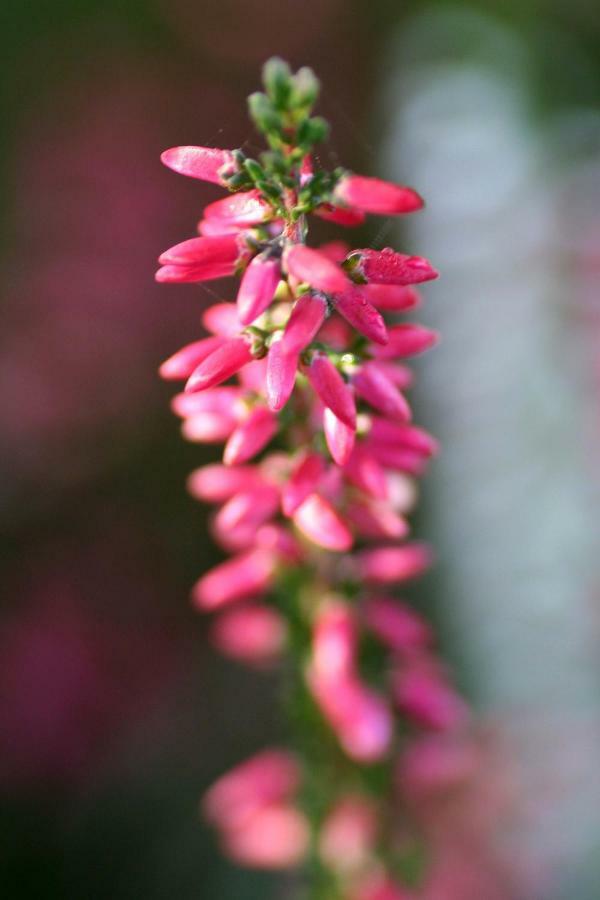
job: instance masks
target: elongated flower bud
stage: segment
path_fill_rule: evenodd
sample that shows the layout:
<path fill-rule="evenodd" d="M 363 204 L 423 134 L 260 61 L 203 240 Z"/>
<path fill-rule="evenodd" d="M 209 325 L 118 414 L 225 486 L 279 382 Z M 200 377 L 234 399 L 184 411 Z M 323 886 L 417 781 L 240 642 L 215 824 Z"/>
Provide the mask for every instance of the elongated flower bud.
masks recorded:
<path fill-rule="evenodd" d="M 201 362 L 193 372 L 185 386 L 185 392 L 191 392 L 205 390 L 221 383 L 236 373 L 253 358 L 249 340 L 244 335 L 236 338 L 232 338 L 223 342 L 208 356 Z"/>
<path fill-rule="evenodd" d="M 251 261 L 244 273 L 237 296 L 237 306 L 239 318 L 243 325 L 248 325 L 255 321 L 271 304 L 280 278 L 280 271 L 279 262 L 261 254 Z"/>
<path fill-rule="evenodd" d="M 325 354 L 318 352 L 313 355 L 310 363 L 306 368 L 306 373 L 315 391 L 325 406 L 333 412 L 335 416 L 350 428 L 356 428 L 356 407 L 352 392 L 337 369 Z"/>
<path fill-rule="evenodd" d="M 378 367 L 376 363 L 367 362 L 361 366 L 357 372 L 352 375 L 352 383 L 357 394 L 369 403 L 374 408 L 394 419 L 404 422 L 411 420 L 411 410 L 406 400 L 387 376 L 385 372 Z"/>
<path fill-rule="evenodd" d="M 187 345 L 163 362 L 159 369 L 160 376 L 166 380 L 172 380 L 187 379 L 203 360 L 223 344 L 223 338 L 215 336 L 211 336 Z"/>
<path fill-rule="evenodd" d="M 233 194 L 209 204 L 204 210 L 204 218 L 214 223 L 218 222 L 226 226 L 249 226 L 261 223 L 271 217 L 272 211 L 270 206 L 261 196 L 258 190 L 247 191 Z"/>
<path fill-rule="evenodd" d="M 254 466 L 227 466 L 217 463 L 201 467 L 193 471 L 188 478 L 187 484 L 188 490 L 193 497 L 206 502 L 222 502 L 240 492 L 251 490 L 256 487 L 264 486 L 265 482 L 260 470 Z"/>
<path fill-rule="evenodd" d="M 161 155 L 161 161 L 169 168 L 180 174 L 218 184 L 225 184 L 222 176 L 234 171 L 234 159 L 231 150 L 191 146 L 181 146 L 166 150 Z"/>
<path fill-rule="evenodd" d="M 242 331 L 243 327 L 238 315 L 238 311 L 235 304 L 227 302 L 223 302 L 212 305 L 205 310 L 202 316 L 202 323 L 205 329 L 215 335 L 228 338 L 236 336 Z"/>
<path fill-rule="evenodd" d="M 161 254 L 159 261 L 164 268 L 157 273 L 158 280 L 169 280 L 170 276 L 165 274 L 165 269 L 170 273 L 173 268 L 181 268 L 188 273 L 189 280 L 199 281 L 225 277 L 232 274 L 243 259 L 249 257 L 250 251 L 238 234 L 226 234 L 219 236 L 193 238 L 177 244 Z"/>
<path fill-rule="evenodd" d="M 415 288 L 409 285 L 379 284 L 372 283 L 359 286 L 369 302 L 380 310 L 395 312 L 403 312 L 416 308 L 421 302 L 420 296 Z"/>
<path fill-rule="evenodd" d="M 231 558 L 210 570 L 197 582 L 193 590 L 193 599 L 196 607 L 207 611 L 214 610 L 238 600 L 257 597 L 263 594 L 271 583 L 274 574 L 276 561 L 272 554 L 263 550 L 255 550 Z"/>
<path fill-rule="evenodd" d="M 250 414 L 247 419 L 238 426 L 229 439 L 225 447 L 223 459 L 226 465 L 241 464 L 251 459 L 261 451 L 269 442 L 277 431 L 277 420 L 273 413 L 265 407 L 259 405 Z"/>
<path fill-rule="evenodd" d="M 286 352 L 283 338 L 273 341 L 269 350 L 267 361 L 266 388 L 268 402 L 270 409 L 277 411 L 283 408 L 287 402 L 294 388 L 299 356 L 297 352 Z"/>
<path fill-rule="evenodd" d="M 389 248 L 379 251 L 367 248 L 354 251 L 349 256 L 347 260 L 353 271 L 370 283 L 408 285 L 428 281 L 438 277 L 438 273 L 427 260 L 421 257 L 404 255 L 396 252 Z"/>
<path fill-rule="evenodd" d="M 236 426 L 236 420 L 222 413 L 206 411 L 200 414 L 186 418 L 181 427 L 181 431 L 184 438 L 192 442 L 203 443 L 220 443 L 230 437 Z"/>
<path fill-rule="evenodd" d="M 284 331 L 282 339 L 282 347 L 288 354 L 299 353 L 312 341 L 322 324 L 327 313 L 327 303 L 324 298 L 310 293 L 305 293 L 297 300 Z"/>
<path fill-rule="evenodd" d="M 360 210 L 341 207 L 330 204 L 323 204 L 312 211 L 315 215 L 322 219 L 347 227 L 354 227 L 362 224 L 365 219 L 365 214 Z"/>
<path fill-rule="evenodd" d="M 422 574 L 430 567 L 432 560 L 432 555 L 428 546 L 418 543 L 414 543 L 398 547 L 381 547 L 363 551 L 358 555 L 357 564 L 359 576 L 370 582 L 382 584 L 386 584 L 405 581 Z"/>
<path fill-rule="evenodd" d="M 326 293 L 337 293 L 345 290 L 348 285 L 348 279 L 341 269 L 326 256 L 318 251 L 301 244 L 295 244 L 286 248 L 283 257 L 283 265 L 287 272 L 301 282 L 306 282 L 316 290 Z"/>
<path fill-rule="evenodd" d="M 430 645 L 432 638 L 431 630 L 425 620 L 405 604 L 394 598 L 382 596 L 372 596 L 365 602 L 364 609 L 365 619 L 369 628 L 378 636 L 381 641 L 397 652 L 410 652 L 423 649 Z"/>
<path fill-rule="evenodd" d="M 424 202 L 417 192 L 408 187 L 396 185 L 377 178 L 355 175 L 351 174 L 343 177 L 337 184 L 333 195 L 334 201 L 360 210 L 367 213 L 386 215 L 393 215 L 412 212 L 423 207 Z"/>
<path fill-rule="evenodd" d="M 388 344 L 388 335 L 385 323 L 381 315 L 367 299 L 364 292 L 356 287 L 351 287 L 335 296 L 335 308 L 357 331 L 379 344 Z"/>
<path fill-rule="evenodd" d="M 288 480 L 282 489 L 282 510 L 285 516 L 291 516 L 305 499 L 312 493 L 317 491 L 319 483 L 324 473 L 324 462 L 322 457 L 315 453 L 307 453 L 300 458 Z"/>
<path fill-rule="evenodd" d="M 394 326 L 388 330 L 388 344 L 384 347 L 373 345 L 372 352 L 378 359 L 391 359 L 416 355 L 434 346 L 439 340 L 438 333 L 421 325 L 412 324 L 401 324 Z"/>
<path fill-rule="evenodd" d="M 265 605 L 256 603 L 249 603 L 239 607 L 235 607 L 222 611 L 213 624 L 211 631 L 211 638 L 214 645 L 225 655 L 249 664 L 262 667 L 274 663 L 281 653 L 285 644 L 286 632 L 285 622 L 281 615 L 273 609 Z"/>
<path fill-rule="evenodd" d="M 309 540 L 326 549 L 341 552 L 349 550 L 352 545 L 352 535 L 340 516 L 326 500 L 317 494 L 313 493 L 306 498 L 296 510 L 292 517 L 295 525 Z"/>
<path fill-rule="evenodd" d="M 323 415 L 323 426 L 327 445 L 333 459 L 338 466 L 345 466 L 351 457 L 355 442 L 355 428 L 348 425 L 338 418 L 331 409 L 325 408 Z"/>

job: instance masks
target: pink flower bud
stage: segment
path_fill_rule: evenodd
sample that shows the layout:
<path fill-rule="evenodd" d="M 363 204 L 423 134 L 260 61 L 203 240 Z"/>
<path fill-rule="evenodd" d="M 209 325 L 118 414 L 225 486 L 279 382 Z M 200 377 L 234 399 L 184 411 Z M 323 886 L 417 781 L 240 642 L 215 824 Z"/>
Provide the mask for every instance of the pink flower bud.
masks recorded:
<path fill-rule="evenodd" d="M 382 467 L 370 454 L 362 443 L 356 445 L 344 466 L 344 474 L 347 480 L 374 498 L 384 500 L 388 498 L 388 485 L 386 475 Z"/>
<path fill-rule="evenodd" d="M 315 391 L 325 406 L 333 412 L 335 416 L 350 428 L 356 428 L 356 409 L 353 394 L 341 375 L 325 353 L 315 352 L 310 363 L 306 368 L 306 373 Z"/>
<path fill-rule="evenodd" d="M 349 502 L 346 508 L 346 517 L 362 537 L 372 539 L 400 539 L 406 537 L 409 531 L 408 523 L 385 503 L 377 502 L 367 498 Z"/>
<path fill-rule="evenodd" d="M 319 846 L 319 855 L 326 866 L 343 874 L 348 874 L 364 867 L 373 851 L 377 839 L 378 825 L 377 811 L 372 801 L 366 797 L 359 795 L 348 795 L 339 800 L 327 816 L 320 829 Z"/>
<path fill-rule="evenodd" d="M 181 146 L 166 150 L 161 155 L 161 161 L 168 167 L 178 173 L 195 178 L 223 185 L 222 175 L 234 171 L 234 159 L 230 150 L 190 146 Z"/>
<path fill-rule="evenodd" d="M 306 282 L 316 290 L 328 293 L 337 293 L 343 291 L 348 285 L 348 279 L 341 269 L 325 255 L 319 251 L 301 244 L 294 244 L 287 247 L 283 255 L 283 264 L 286 271 L 300 282 Z"/>
<path fill-rule="evenodd" d="M 432 562 L 431 550 L 427 545 L 419 543 L 413 543 L 398 547 L 382 547 L 366 550 L 360 553 L 357 558 L 358 573 L 361 578 L 374 583 L 385 584 L 404 581 L 417 577 L 427 571 Z"/>
<path fill-rule="evenodd" d="M 352 330 L 347 322 L 336 313 L 326 320 L 318 332 L 316 338 L 320 342 L 329 346 L 334 350 L 345 352 L 352 341 L 354 336 Z"/>
<path fill-rule="evenodd" d="M 393 359 L 397 357 L 411 356 L 422 352 L 434 346 L 439 340 L 439 333 L 418 324 L 402 324 L 391 327 L 388 332 L 389 338 L 388 344 L 384 347 L 371 346 L 370 350 L 378 359 Z"/>
<path fill-rule="evenodd" d="M 211 237 L 228 234 L 235 234 L 243 230 L 243 226 L 237 226 L 225 220 L 217 219 L 206 219 L 202 218 L 197 224 L 197 231 L 199 235 Z"/>
<path fill-rule="evenodd" d="M 211 631 L 212 643 L 225 655 L 254 666 L 266 666 L 277 660 L 284 646 L 286 635 L 285 622 L 279 613 L 270 607 L 256 603 L 222 611 L 214 622 Z"/>
<path fill-rule="evenodd" d="M 399 652 L 407 652 L 424 649 L 431 643 L 432 638 L 431 629 L 424 619 L 405 604 L 394 598 L 382 596 L 369 597 L 364 606 L 364 614 L 367 625 L 378 637 L 385 644 L 393 650 Z"/>
<path fill-rule="evenodd" d="M 353 251 L 347 259 L 353 264 L 354 270 L 369 282 L 384 284 L 394 284 L 407 285 L 419 283 L 437 278 L 438 273 L 425 258 L 404 255 L 396 252 L 389 248 L 379 251 L 367 248 Z"/>
<path fill-rule="evenodd" d="M 375 692 L 367 688 L 354 677 L 337 679 L 323 678 L 310 670 L 309 675 L 309 685 L 315 699 L 334 730 L 343 749 L 351 758 L 363 763 L 373 763 L 383 758 L 389 750 L 393 732 L 393 722 L 389 708 Z"/>
<path fill-rule="evenodd" d="M 367 362 L 362 365 L 352 377 L 352 383 L 357 394 L 369 403 L 373 407 L 386 415 L 403 422 L 408 422 L 411 418 L 411 411 L 407 402 L 384 371 L 375 362 Z"/>
<path fill-rule="evenodd" d="M 383 345 L 388 343 L 388 335 L 386 325 L 381 315 L 367 299 L 364 292 L 357 287 L 353 286 L 335 296 L 335 308 L 355 329 L 371 340 Z"/>
<path fill-rule="evenodd" d="M 172 380 L 187 379 L 200 363 L 215 350 L 223 344 L 222 337 L 211 336 L 189 344 L 184 347 L 161 364 L 159 371 L 160 376 L 166 380 Z"/>
<path fill-rule="evenodd" d="M 317 491 L 325 469 L 324 460 L 319 454 L 310 452 L 301 456 L 289 478 L 282 488 L 282 510 L 285 516 L 291 516 L 305 499 L 312 493 Z"/>
<path fill-rule="evenodd" d="M 431 435 L 423 429 L 408 424 L 398 425 L 378 417 L 372 417 L 369 437 L 380 443 L 388 443 L 393 445 L 406 448 L 429 457 L 434 455 L 438 452 L 439 446 L 438 441 Z"/>
<path fill-rule="evenodd" d="M 428 461 L 426 456 L 411 449 L 378 442 L 374 440 L 368 439 L 364 443 L 365 448 L 383 467 L 418 477 L 426 471 Z"/>
<path fill-rule="evenodd" d="M 215 524 L 218 530 L 225 533 L 230 530 L 242 527 L 248 528 L 252 537 L 256 529 L 274 516 L 279 507 L 279 491 L 274 487 L 266 484 L 262 484 L 236 494 L 223 505 L 215 517 Z"/>
<path fill-rule="evenodd" d="M 373 214 L 392 215 L 412 212 L 423 208 L 424 202 L 417 192 L 410 188 L 387 182 L 377 178 L 354 175 L 346 175 L 338 182 L 333 193 L 334 203 L 340 203 Z"/>
<path fill-rule="evenodd" d="M 250 341 L 245 335 L 222 341 L 219 346 L 200 363 L 191 375 L 185 387 L 186 392 L 191 392 L 208 389 L 225 381 L 241 369 L 245 365 L 252 360 Z"/>
<path fill-rule="evenodd" d="M 204 466 L 193 471 L 188 478 L 187 487 L 190 494 L 197 499 L 208 502 L 223 502 L 238 493 L 265 486 L 265 481 L 257 466 L 245 466 L 229 467 L 218 463 Z"/>
<path fill-rule="evenodd" d="M 378 358 L 377 363 L 378 367 L 399 390 L 404 390 L 412 386 L 414 379 L 413 371 L 405 365 L 397 364 Z"/>
<path fill-rule="evenodd" d="M 242 278 L 237 297 L 237 305 L 239 318 L 243 325 L 248 325 L 255 321 L 271 304 L 280 278 L 280 269 L 278 260 L 260 254 L 253 259 L 246 269 Z"/>
<path fill-rule="evenodd" d="M 240 370 L 237 376 L 240 383 L 246 391 L 263 394 L 265 390 L 267 363 L 266 357 L 258 359 L 254 359 L 251 363 Z"/>
<path fill-rule="evenodd" d="M 201 392 L 191 394 L 181 393 L 172 398 L 171 407 L 174 413 L 185 419 L 198 416 L 205 413 L 217 413 L 233 420 L 239 419 L 241 409 L 243 409 L 242 393 L 239 388 L 232 386 L 220 386 Z"/>
<path fill-rule="evenodd" d="M 324 681 L 337 681 L 353 677 L 355 671 L 357 643 L 358 637 L 355 616 L 347 604 L 335 601 L 328 603 L 318 614 L 315 622 L 313 634 L 311 671 L 314 678 Z"/>
<path fill-rule="evenodd" d="M 198 580 L 193 589 L 193 601 L 198 608 L 205 611 L 214 610 L 238 600 L 256 597 L 264 593 L 270 585 L 275 571 L 275 557 L 270 553 L 263 550 L 254 550 L 231 558 L 213 568 Z"/>
<path fill-rule="evenodd" d="M 329 204 L 323 204 L 313 210 L 314 214 L 320 218 L 347 227 L 354 227 L 362 224 L 365 219 L 365 214 L 361 210 L 339 207 Z"/>
<path fill-rule="evenodd" d="M 271 410 L 278 411 L 284 407 L 292 393 L 295 383 L 299 354 L 295 352 L 287 352 L 282 338 L 273 342 L 270 347 L 267 359 L 266 389 L 268 404 Z"/>
<path fill-rule="evenodd" d="M 202 805 L 204 814 L 208 820 L 223 827 L 242 825 L 247 817 L 260 808 L 283 802 L 292 796 L 299 788 L 300 774 L 298 765 L 292 754 L 287 751 L 276 749 L 268 749 L 260 752 L 218 779 L 206 793 Z"/>
<path fill-rule="evenodd" d="M 282 805 L 274 805 L 256 810 L 242 827 L 227 830 L 223 833 L 222 838 L 224 852 L 238 864 L 243 866 L 271 870 L 293 868 L 301 862 L 307 851 L 309 842 L 309 828 L 306 818 L 294 807 Z"/>
<path fill-rule="evenodd" d="M 340 263 L 344 261 L 350 250 L 350 246 L 346 241 L 340 240 L 335 240 L 324 243 L 319 246 L 319 252 L 325 255 L 332 261 L 336 263 Z"/>
<path fill-rule="evenodd" d="M 394 284 L 374 284 L 369 284 L 361 285 L 360 289 L 371 303 L 376 307 L 383 310 L 399 312 L 411 310 L 419 305 L 421 300 L 420 296 L 414 287 Z"/>
<path fill-rule="evenodd" d="M 302 561 L 303 554 L 297 540 L 285 526 L 274 523 L 270 523 L 259 528 L 255 535 L 254 544 L 257 548 L 268 550 L 274 553 L 285 562 L 291 564 L 296 564 Z"/>
<path fill-rule="evenodd" d="M 241 464 L 251 459 L 265 447 L 277 432 L 278 424 L 276 416 L 264 406 L 256 406 L 245 421 L 237 427 L 227 442 L 224 451 L 223 460 L 226 465 Z"/>
<path fill-rule="evenodd" d="M 243 326 L 239 318 L 237 308 L 235 304 L 227 302 L 223 302 L 212 305 L 205 310 L 202 316 L 202 323 L 205 329 L 215 335 L 228 338 L 238 335 L 242 331 Z"/>
<path fill-rule="evenodd" d="M 262 223 L 271 216 L 271 207 L 261 196 L 259 190 L 251 190 L 247 192 L 237 192 L 216 201 L 205 207 L 204 216 L 206 220 L 219 222 L 231 226 L 250 226 Z"/>
<path fill-rule="evenodd" d="M 355 428 L 351 428 L 336 416 L 331 409 L 325 408 L 323 415 L 323 424 L 325 437 L 327 445 L 333 459 L 338 466 L 345 466 L 350 459 L 355 443 Z"/>
<path fill-rule="evenodd" d="M 310 293 L 305 293 L 298 299 L 287 322 L 282 339 L 282 347 L 288 354 L 299 353 L 311 342 L 319 330 L 325 318 L 327 311 L 327 304 L 325 299 Z"/>
<path fill-rule="evenodd" d="M 160 256 L 159 261 L 164 268 L 159 271 L 156 277 L 158 281 L 201 281 L 226 277 L 233 274 L 238 266 L 250 256 L 250 251 L 242 236 L 237 234 L 227 234 L 219 236 L 205 236 L 186 240 L 170 248 Z M 181 274 L 177 275 L 177 269 L 181 269 Z"/>
<path fill-rule="evenodd" d="M 296 510 L 292 517 L 295 525 L 305 537 L 322 547 L 329 550 L 342 552 L 350 549 L 352 545 L 352 537 L 351 533 L 338 514 L 328 502 L 318 494 L 314 493 L 307 497 Z"/>
<path fill-rule="evenodd" d="M 392 689 L 397 706 L 405 714 L 422 726 L 439 731 L 446 731 L 464 726 L 468 718 L 468 708 L 462 699 L 447 682 L 442 672 L 434 666 L 416 664 L 405 671 L 400 670 L 395 675 Z"/>
<path fill-rule="evenodd" d="M 236 420 L 221 413 L 209 411 L 186 418 L 181 427 L 181 431 L 184 438 L 189 441 L 199 443 L 220 443 L 228 438 L 236 427 Z"/>

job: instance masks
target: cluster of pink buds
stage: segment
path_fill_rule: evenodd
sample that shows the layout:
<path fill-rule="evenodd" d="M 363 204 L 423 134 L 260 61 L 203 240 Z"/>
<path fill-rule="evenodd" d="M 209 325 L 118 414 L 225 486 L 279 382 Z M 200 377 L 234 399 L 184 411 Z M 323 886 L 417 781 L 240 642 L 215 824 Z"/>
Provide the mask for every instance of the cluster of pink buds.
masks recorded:
<path fill-rule="evenodd" d="M 183 347 L 160 367 L 162 377 L 185 382 L 172 404 L 188 441 L 224 445 L 222 460 L 193 471 L 188 482 L 192 496 L 218 506 L 211 523 L 214 538 L 230 556 L 199 579 L 192 592 L 196 608 L 213 614 L 212 638 L 221 652 L 256 667 L 282 665 L 296 735 L 294 751 L 266 750 L 225 776 L 208 792 L 203 809 L 222 837 L 223 848 L 240 864 L 271 868 L 295 866 L 309 858 L 313 896 L 350 900 L 399 900 L 426 896 L 426 876 L 415 876 L 415 840 L 399 816 L 394 774 L 427 734 L 462 735 L 469 715 L 435 652 L 430 628 L 418 613 L 390 592 L 425 572 L 432 562 L 428 547 L 410 539 L 407 517 L 415 502 L 415 482 L 437 451 L 436 439 L 414 424 L 405 394 L 413 378 L 405 360 L 434 346 L 438 334 L 420 325 L 396 321 L 398 315 L 415 309 L 421 300 L 414 285 L 438 277 L 428 260 L 387 249 L 351 249 L 341 240 L 313 248 L 305 244 L 309 213 L 346 227 L 362 223 L 366 214 L 393 215 L 416 212 L 424 203 L 414 190 L 340 170 L 328 172 L 316 167 L 312 148 L 327 135 L 326 122 L 311 115 L 319 84 L 309 68 L 293 74 L 282 60 L 273 59 L 264 66 L 265 91 L 249 97 L 250 113 L 269 146 L 256 160 L 239 151 L 187 146 L 165 151 L 162 162 L 178 173 L 218 184 L 231 193 L 205 207 L 197 235 L 162 253 L 157 279 L 163 282 L 198 282 L 240 275 L 236 299 L 205 308 L 202 322 L 208 334 Z"/>

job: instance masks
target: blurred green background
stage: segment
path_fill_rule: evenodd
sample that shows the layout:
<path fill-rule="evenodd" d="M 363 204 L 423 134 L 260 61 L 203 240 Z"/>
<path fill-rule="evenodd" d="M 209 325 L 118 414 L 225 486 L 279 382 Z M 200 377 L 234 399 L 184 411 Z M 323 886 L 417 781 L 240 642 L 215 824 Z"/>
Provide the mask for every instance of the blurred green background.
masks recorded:
<path fill-rule="evenodd" d="M 204 641 L 205 623 L 188 606 L 189 586 L 218 555 L 207 536 L 207 513 L 184 493 L 187 471 L 219 452 L 182 443 L 167 403 L 173 391 L 156 378 L 157 363 L 199 333 L 200 310 L 215 297 L 231 299 L 231 286 L 156 286 L 152 277 L 158 252 L 192 233 L 203 204 L 217 196 L 212 187 L 175 177 L 159 164 L 160 150 L 178 144 L 254 147 L 244 99 L 257 86 L 261 62 L 274 53 L 317 70 L 325 89 L 321 110 L 333 127 L 325 161 L 414 183 L 429 201 L 425 215 L 404 229 L 377 220 L 361 233 L 358 245 L 393 243 L 431 257 L 444 276 L 428 293 L 428 320 L 446 334 L 435 363 L 426 359 L 417 398 L 421 420 L 442 438 L 447 451 L 426 482 L 418 533 L 435 537 L 441 564 L 416 597 L 436 621 L 462 686 L 485 720 L 504 734 L 515 762 L 521 825 L 508 839 L 523 871 L 524 898 L 598 898 L 599 764 L 597 507 L 600 439 L 600 8 L 595 0 L 483 0 L 471 3 L 316 0 L 189 2 L 185 0 L 4 0 L 0 31 L 3 302 L 0 353 L 2 600 L 0 623 L 0 895 L 10 899 L 116 900 L 286 896 L 279 879 L 234 870 L 222 859 L 196 811 L 200 794 L 220 771 L 279 736 L 275 681 L 219 660 Z"/>

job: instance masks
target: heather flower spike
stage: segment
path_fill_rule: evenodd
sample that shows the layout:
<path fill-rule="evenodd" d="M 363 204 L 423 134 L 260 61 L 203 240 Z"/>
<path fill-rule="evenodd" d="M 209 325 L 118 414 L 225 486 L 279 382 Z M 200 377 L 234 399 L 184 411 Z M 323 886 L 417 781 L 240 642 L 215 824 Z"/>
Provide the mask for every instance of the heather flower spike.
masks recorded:
<path fill-rule="evenodd" d="M 209 334 L 191 334 L 189 343 L 160 365 L 162 378 L 186 382 L 171 404 L 188 441 L 224 444 L 222 459 L 194 470 L 187 485 L 192 497 L 216 506 L 210 533 L 229 556 L 202 576 L 191 591 L 195 608 L 212 616 L 210 638 L 215 647 L 238 663 L 261 669 L 282 665 L 288 679 L 291 747 L 265 750 L 220 778 L 203 799 L 204 814 L 218 831 L 222 849 L 241 865 L 272 869 L 306 866 L 308 897 L 335 900 L 417 900 L 428 878 L 427 865 L 419 874 L 414 860 L 431 856 L 423 835 L 402 812 L 403 794 L 393 788 L 395 771 L 431 769 L 430 734 L 462 742 L 469 715 L 437 655 L 430 626 L 393 589 L 425 573 L 433 561 L 429 547 L 411 538 L 407 517 L 416 496 L 415 481 L 438 450 L 434 437 L 413 424 L 404 391 L 412 385 L 411 371 L 398 361 L 434 346 L 438 334 L 415 323 L 396 319 L 421 303 L 414 285 L 438 277 L 428 260 L 387 249 L 353 249 L 338 239 L 317 248 L 306 243 L 311 215 L 348 229 L 371 215 L 399 215 L 417 212 L 424 202 L 413 189 L 345 171 L 321 169 L 313 148 L 328 135 L 325 121 L 312 113 L 320 87 L 310 68 L 293 73 L 284 61 L 272 58 L 263 69 L 264 90 L 249 97 L 249 111 L 268 148 L 254 159 L 241 150 L 186 146 L 166 150 L 161 161 L 177 173 L 212 183 L 228 192 L 212 201 L 201 214 L 197 232 L 160 254 L 159 282 L 190 283 L 236 276 L 240 283 L 223 287 L 223 299 L 204 309 L 201 320 Z"/>

